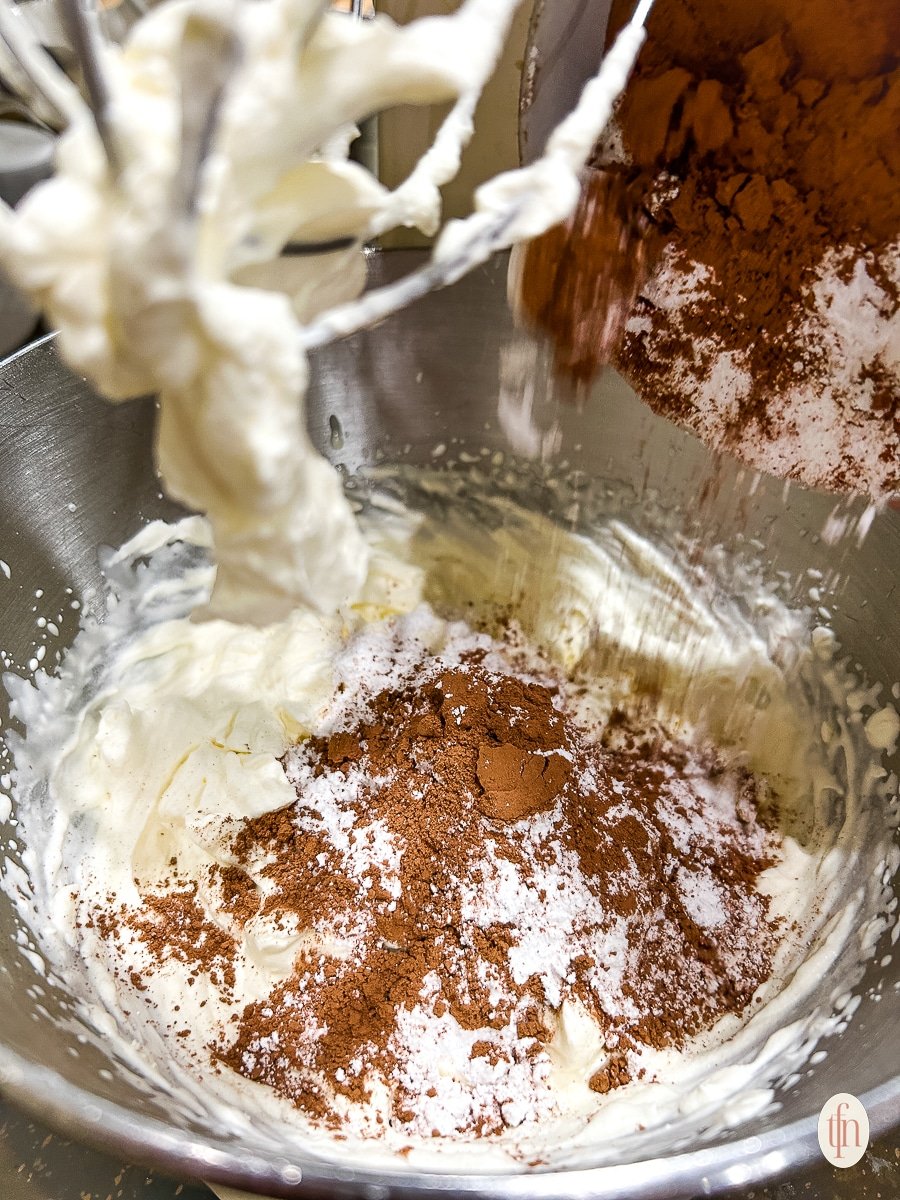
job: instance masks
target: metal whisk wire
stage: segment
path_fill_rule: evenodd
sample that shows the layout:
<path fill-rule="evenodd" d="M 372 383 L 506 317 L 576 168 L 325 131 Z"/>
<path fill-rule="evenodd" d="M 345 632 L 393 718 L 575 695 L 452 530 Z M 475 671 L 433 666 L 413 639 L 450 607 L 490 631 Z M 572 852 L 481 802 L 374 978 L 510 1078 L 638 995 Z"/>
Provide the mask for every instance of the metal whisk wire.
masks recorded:
<path fill-rule="evenodd" d="M 69 124 L 78 106 L 77 90 L 47 51 L 43 48 L 28 19 L 19 6 L 8 0 L 0 0 L 0 82 L 7 92 L 22 101 L 37 120 L 53 129 L 63 129 Z"/>
<path fill-rule="evenodd" d="M 94 122 L 111 170 L 117 174 L 121 166 L 121 159 L 109 121 L 110 90 L 104 73 L 100 44 L 100 35 L 93 14 L 88 12 L 79 0 L 57 0 L 57 6 L 63 26 L 70 41 L 81 75 Z"/>
<path fill-rule="evenodd" d="M 215 22 L 194 17 L 189 18 L 186 24 L 181 53 L 181 152 L 173 199 L 177 213 L 189 219 L 196 214 L 204 164 L 207 160 L 214 144 L 222 106 L 229 78 L 240 60 L 240 47 L 226 10 L 225 19 Z"/>
<path fill-rule="evenodd" d="M 572 113 L 553 132 L 542 160 L 482 186 L 476 194 L 476 211 L 468 218 L 446 226 L 429 263 L 398 282 L 328 310 L 299 330 L 300 345 L 307 351 L 379 321 L 423 294 L 454 281 L 495 252 L 545 231 L 547 212 L 553 224 L 558 199 L 547 210 L 534 200 L 545 194 L 555 172 L 565 185 L 555 190 L 564 198 L 577 194 L 577 175 L 609 117 L 614 101 L 625 85 L 645 35 L 643 27 L 654 0 L 639 0 L 632 18 L 618 36 Z M 182 142 L 178 173 L 172 192 L 173 215 L 190 220 L 195 214 L 204 165 L 212 151 L 230 78 L 241 62 L 236 18 L 241 0 L 235 0 L 215 18 L 201 18 L 207 36 L 198 38 L 197 54 L 204 53 L 202 64 L 193 53 L 190 36 L 184 41 L 182 69 Z M 19 95 L 30 93 L 65 125 L 84 107 L 75 88 L 20 19 L 11 0 L 0 0 L 0 79 L 12 63 L 12 90 Z M 86 11 L 83 0 L 56 0 L 84 85 L 88 105 L 113 176 L 117 176 L 123 163 L 110 116 L 113 97 L 105 74 L 103 48 L 94 13 Z M 351 248 L 358 240 L 350 236 L 319 243 L 291 242 L 282 249 L 286 255 L 316 255 Z M 343 0 L 353 19 L 365 18 L 365 0 Z M 473 102 L 478 92 L 460 97 L 457 108 Z M 209 20 L 216 22 L 215 37 L 209 38 Z"/>
<path fill-rule="evenodd" d="M 228 19 L 227 5 L 214 36 L 197 40 L 202 43 L 202 63 L 190 34 L 190 21 L 184 47 L 182 107 L 182 138 L 179 171 L 173 190 L 173 203 L 177 216 L 194 216 L 204 164 L 213 147 L 228 80 L 240 61 L 240 46 Z M 77 88 L 41 44 L 26 15 L 13 0 L 0 0 L 0 85 L 23 103 L 34 118 L 58 131 L 69 127 L 81 103 Z M 94 11 L 87 8 L 82 0 L 56 0 L 56 7 L 74 57 L 74 66 L 83 83 L 84 95 L 113 176 L 121 171 L 122 157 L 111 119 L 111 87 L 103 64 L 103 33 Z M 345 237 L 322 242 L 291 242 L 283 249 L 287 256 L 307 256 L 348 249 L 356 239 Z M 357 19 L 364 19 L 364 0 L 351 0 L 351 15 Z"/>
<path fill-rule="evenodd" d="M 11 0 L 0 0 L 0 84 L 26 104 L 37 119 L 55 129 L 64 129 L 71 123 L 80 106 L 77 88 L 42 45 L 22 8 Z M 79 0 L 56 0 L 56 9 L 74 55 L 75 65 L 83 81 L 87 101 L 111 169 L 118 171 L 119 156 L 110 127 L 108 114 L 110 93 L 102 62 L 101 36 L 94 14 L 86 9 Z"/>

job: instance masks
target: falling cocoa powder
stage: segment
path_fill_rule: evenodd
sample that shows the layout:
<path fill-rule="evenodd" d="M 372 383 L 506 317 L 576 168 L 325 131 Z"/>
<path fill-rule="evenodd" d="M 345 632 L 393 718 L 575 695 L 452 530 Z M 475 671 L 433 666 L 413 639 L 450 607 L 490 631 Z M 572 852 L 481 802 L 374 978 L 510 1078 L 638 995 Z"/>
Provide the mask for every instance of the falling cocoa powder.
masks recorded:
<path fill-rule="evenodd" d="M 895 330 L 900 292 L 900 68 L 900 7 L 877 0 L 773 0 L 742 7 L 720 0 L 657 0 L 649 18 L 647 40 L 616 117 L 624 155 L 601 146 L 597 162 L 613 177 L 626 176 L 630 195 L 644 195 L 643 210 L 665 252 L 634 306 L 616 362 L 653 408 L 761 468 L 823 487 L 881 495 L 900 490 L 900 357 Z M 596 366 L 609 358 L 603 341 L 588 344 L 599 318 L 583 311 L 592 303 L 588 281 L 569 278 L 559 299 L 548 298 L 554 276 L 545 270 L 542 281 L 533 277 L 531 308 L 567 347 L 560 359 Z M 597 175 L 590 176 L 565 254 L 589 280 L 608 269 L 590 219 Z M 631 15 L 631 0 L 615 0 L 609 36 Z"/>
<path fill-rule="evenodd" d="M 516 254 L 519 279 L 515 292 L 519 314 L 529 326 L 551 334 L 556 370 L 580 388 L 591 383 L 601 365 L 610 362 L 621 343 L 627 321 L 665 240 L 647 212 L 647 180 L 642 172 L 586 170 L 577 209 L 565 224 L 557 226 Z"/>

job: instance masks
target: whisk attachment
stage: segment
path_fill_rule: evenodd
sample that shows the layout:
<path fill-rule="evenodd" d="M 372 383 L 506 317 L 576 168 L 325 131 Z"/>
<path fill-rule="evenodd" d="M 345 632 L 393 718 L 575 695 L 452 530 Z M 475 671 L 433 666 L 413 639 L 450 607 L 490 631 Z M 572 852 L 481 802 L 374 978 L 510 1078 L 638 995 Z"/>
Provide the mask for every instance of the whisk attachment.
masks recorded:
<path fill-rule="evenodd" d="M 196 212 L 203 167 L 212 151 L 227 83 L 239 62 L 240 52 L 238 38 L 227 20 L 215 20 L 193 14 L 186 21 L 181 49 L 181 157 L 175 185 L 175 211 L 189 217 Z"/>
<path fill-rule="evenodd" d="M 9 0 L 0 0 L 0 80 L 5 88 L 25 104 L 33 117 L 51 129 L 60 130 L 68 126 L 78 106 L 77 91 L 39 42 L 26 16 Z"/>
<path fill-rule="evenodd" d="M 113 344 L 108 331 L 144 320 L 146 304 L 157 313 L 159 291 L 143 282 L 158 270 L 171 275 L 163 294 L 195 304 L 208 284 L 287 291 L 296 316 L 296 347 L 305 352 L 375 323 L 430 291 L 451 284 L 499 250 L 535 237 L 566 219 L 578 203 L 580 174 L 627 80 L 645 36 L 643 25 L 653 0 L 642 0 L 568 116 L 553 132 L 540 159 L 480 185 L 471 216 L 443 225 L 428 264 L 393 284 L 361 295 L 365 267 L 350 252 L 393 228 L 410 225 L 432 235 L 440 228 L 441 188 L 457 173 L 482 90 L 494 71 L 519 0 L 465 0 L 454 13 L 398 25 L 388 20 L 352 21 L 317 0 L 201 0 L 161 5 L 148 14 L 121 51 L 106 47 L 85 0 L 58 0 L 82 75 L 90 117 L 78 92 L 56 67 L 44 72 L 66 118 L 82 132 L 92 118 L 116 186 L 81 175 L 73 158 L 67 184 L 87 191 L 82 212 L 107 212 L 108 220 L 84 228 L 99 276 L 112 277 L 104 295 L 117 296 L 115 318 L 93 326 L 89 368 L 124 392 L 143 369 L 119 372 L 118 359 L 141 357 L 134 341 Z M 370 114 L 403 103 L 433 104 L 453 101 L 434 141 L 404 182 L 389 191 L 366 166 L 348 158 L 353 129 Z M 19 242 L 25 282 L 53 278 L 52 288 L 38 284 L 52 319 L 82 321 L 82 309 L 71 307 L 62 258 L 57 275 L 31 265 L 41 246 L 54 255 L 55 230 L 36 204 L 22 220 L 39 224 L 32 239 Z M 37 79 L 50 58 L 19 32 L 9 40 Z M 146 171 L 122 172 L 126 136 L 129 163 L 146 152 Z M 0 40 L 11 23 L 10 0 L 0 0 Z M 158 189 L 161 206 L 144 208 L 147 180 Z M 115 77 L 108 78 L 108 56 L 118 55 Z"/>
<path fill-rule="evenodd" d="M 375 324 L 433 290 L 448 286 L 501 250 L 507 249 L 519 240 L 535 238 L 569 216 L 574 209 L 580 190 L 578 176 L 611 116 L 614 105 L 624 89 L 646 36 L 645 24 L 654 0 L 640 0 L 630 22 L 621 30 L 594 77 L 587 83 L 576 107 L 551 134 L 543 156 L 534 163 L 491 180 L 476 190 L 474 213 L 465 219 L 448 223 L 437 242 L 432 258 L 426 265 L 394 283 L 369 292 L 358 299 L 327 311 L 301 331 L 300 338 L 304 351 L 317 348 Z"/>
<path fill-rule="evenodd" d="M 63 130 L 71 124 L 81 110 L 77 88 L 41 45 L 27 18 L 11 0 L 0 0 L 0 80 L 7 89 L 26 103 L 33 117 L 52 129 Z M 93 19 L 78 0 L 57 0 L 57 9 L 83 81 L 91 113 L 108 161 L 114 172 L 119 168 L 119 156 L 109 121 L 110 92 L 103 68 L 100 38 Z"/>
<path fill-rule="evenodd" d="M 64 28 L 69 39 L 84 83 L 92 116 L 109 164 L 114 173 L 118 173 L 121 166 L 121 159 L 109 121 L 110 91 L 103 67 L 99 34 L 94 21 L 83 6 L 80 0 L 57 0 L 57 5 Z"/>

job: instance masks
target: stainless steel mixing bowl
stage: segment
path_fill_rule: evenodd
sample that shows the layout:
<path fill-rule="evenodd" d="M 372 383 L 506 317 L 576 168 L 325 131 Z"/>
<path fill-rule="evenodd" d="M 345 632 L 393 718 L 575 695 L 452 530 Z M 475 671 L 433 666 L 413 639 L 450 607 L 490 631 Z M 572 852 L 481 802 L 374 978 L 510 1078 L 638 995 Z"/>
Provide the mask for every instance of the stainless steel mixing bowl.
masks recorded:
<path fill-rule="evenodd" d="M 677 1156 L 584 1171 L 487 1178 L 372 1171 L 287 1159 L 247 1139 L 240 1144 L 224 1140 L 214 1129 L 176 1124 L 164 1098 L 149 1094 L 126 1068 L 55 1023 L 70 1005 L 13 946 L 17 925 L 9 903 L 0 896 L 0 1086 L 9 1097 L 54 1127 L 129 1159 L 142 1160 L 184 1176 L 203 1177 L 275 1195 L 294 1194 L 301 1174 L 303 1193 L 380 1198 L 448 1193 L 505 1197 L 689 1196 L 762 1180 L 817 1159 L 816 1116 L 827 1097 L 844 1090 L 862 1097 L 876 1134 L 900 1123 L 900 955 L 881 968 L 882 949 L 869 966 L 859 1010 L 846 1032 L 828 1042 L 825 1060 L 783 1089 L 780 1109 L 756 1117 L 732 1135 Z M 36 591 L 40 590 L 40 609 L 67 612 L 62 641 L 76 628 L 67 587 L 87 598 L 100 586 L 97 546 L 119 544 L 149 518 L 172 515 L 175 508 L 161 497 L 151 468 L 152 402 L 107 406 L 61 364 L 51 341 L 45 341 L 0 367 L 0 556 L 10 570 L 0 575 L 0 648 L 22 665 L 34 654 Z M 900 679 L 900 513 L 879 516 L 862 546 L 827 546 L 816 537 L 833 505 L 829 498 L 761 480 L 728 464 L 717 474 L 714 459 L 699 443 L 655 417 L 610 372 L 582 411 L 563 409 L 564 459 L 581 472 L 585 490 L 621 479 L 634 504 L 664 501 L 681 512 L 687 525 L 701 518 L 704 536 L 731 541 L 757 539 L 775 570 L 831 569 L 842 561 L 847 576 L 834 605 L 834 627 L 872 679 Z M 442 464 L 466 452 L 509 448 L 497 421 L 498 377 L 513 333 L 504 301 L 505 267 L 501 260 L 379 327 L 317 356 L 310 405 L 312 435 L 329 456 L 352 471 L 375 460 L 377 450 L 416 463 L 430 463 L 436 443 L 448 446 Z M 409 268 L 408 251 L 379 258 L 374 269 L 383 279 Z M 9 722 L 0 700 L 0 736 Z M 828 979 L 816 998 L 827 1004 Z"/>

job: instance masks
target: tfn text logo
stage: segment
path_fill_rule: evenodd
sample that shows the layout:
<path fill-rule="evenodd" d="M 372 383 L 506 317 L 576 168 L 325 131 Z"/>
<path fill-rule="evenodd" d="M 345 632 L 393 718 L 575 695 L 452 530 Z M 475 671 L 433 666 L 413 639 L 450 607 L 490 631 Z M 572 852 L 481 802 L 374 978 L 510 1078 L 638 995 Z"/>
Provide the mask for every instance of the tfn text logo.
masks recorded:
<path fill-rule="evenodd" d="M 869 1138 L 869 1122 L 865 1109 L 859 1100 L 851 1094 L 840 1093 L 831 1097 L 822 1108 L 818 1123 L 818 1139 L 823 1155 L 834 1166 L 842 1168 L 853 1166 L 861 1159 L 867 1147 Z"/>

